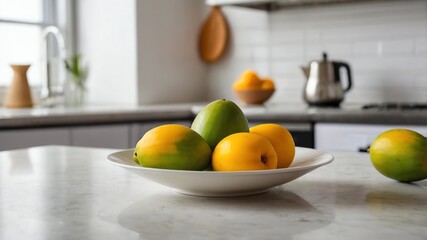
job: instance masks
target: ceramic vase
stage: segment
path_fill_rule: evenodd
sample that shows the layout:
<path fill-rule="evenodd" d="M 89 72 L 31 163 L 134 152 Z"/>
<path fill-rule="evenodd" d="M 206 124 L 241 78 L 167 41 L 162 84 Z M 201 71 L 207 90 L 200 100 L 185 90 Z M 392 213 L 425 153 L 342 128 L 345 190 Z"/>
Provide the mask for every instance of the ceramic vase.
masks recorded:
<path fill-rule="evenodd" d="M 33 106 L 30 88 L 28 82 L 27 76 L 27 72 L 30 66 L 31 65 L 10 65 L 14 72 L 11 84 L 8 89 L 5 97 L 4 106 L 8 108 L 28 108 Z"/>

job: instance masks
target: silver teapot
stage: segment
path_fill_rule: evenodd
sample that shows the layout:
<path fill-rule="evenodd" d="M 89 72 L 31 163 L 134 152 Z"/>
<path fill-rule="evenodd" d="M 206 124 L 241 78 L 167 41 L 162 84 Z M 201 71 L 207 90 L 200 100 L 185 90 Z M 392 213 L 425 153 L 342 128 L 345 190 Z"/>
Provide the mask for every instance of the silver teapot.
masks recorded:
<path fill-rule="evenodd" d="M 311 61 L 309 65 L 301 67 L 307 79 L 304 90 L 304 100 L 311 106 L 338 107 L 344 99 L 344 93 L 348 92 L 352 87 L 351 72 L 349 64 L 344 62 L 328 61 L 326 53 L 323 53 L 323 59 L 319 61 Z M 344 88 L 341 82 L 340 73 L 341 68 L 346 69 L 348 82 L 347 86 Z"/>

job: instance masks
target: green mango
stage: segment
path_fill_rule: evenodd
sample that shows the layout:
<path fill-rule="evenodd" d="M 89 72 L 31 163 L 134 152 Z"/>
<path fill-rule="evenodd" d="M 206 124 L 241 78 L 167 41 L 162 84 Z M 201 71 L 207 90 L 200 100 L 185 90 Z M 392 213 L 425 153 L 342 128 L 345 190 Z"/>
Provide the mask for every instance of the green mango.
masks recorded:
<path fill-rule="evenodd" d="M 246 117 L 243 113 L 241 109 L 233 102 L 225 99 L 221 99 L 212 102 L 205 106 L 197 115 L 192 124 L 191 128 L 202 136 L 211 148 L 213 152 L 216 145 L 224 138 L 234 133 L 243 132 L 249 132 L 249 128 L 248 121 Z"/>
<path fill-rule="evenodd" d="M 395 128 L 383 132 L 376 137 L 372 142 L 369 151 L 372 164 L 380 173 L 387 177 L 403 182 L 412 182 L 422 180 L 427 178 L 427 138 L 415 131 L 407 129 L 399 129 Z"/>

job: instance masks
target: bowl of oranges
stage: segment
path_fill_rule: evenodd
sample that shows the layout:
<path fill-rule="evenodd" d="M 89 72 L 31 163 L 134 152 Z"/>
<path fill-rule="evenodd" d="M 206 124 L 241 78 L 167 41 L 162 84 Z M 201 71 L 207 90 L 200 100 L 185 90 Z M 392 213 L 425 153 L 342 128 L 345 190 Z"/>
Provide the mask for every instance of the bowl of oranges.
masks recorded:
<path fill-rule="evenodd" d="M 274 81 L 270 78 L 260 78 L 255 71 L 251 70 L 245 70 L 234 83 L 232 88 L 234 93 L 238 99 L 242 102 L 246 104 L 263 104 L 272 96 L 275 91 L 275 86 Z"/>

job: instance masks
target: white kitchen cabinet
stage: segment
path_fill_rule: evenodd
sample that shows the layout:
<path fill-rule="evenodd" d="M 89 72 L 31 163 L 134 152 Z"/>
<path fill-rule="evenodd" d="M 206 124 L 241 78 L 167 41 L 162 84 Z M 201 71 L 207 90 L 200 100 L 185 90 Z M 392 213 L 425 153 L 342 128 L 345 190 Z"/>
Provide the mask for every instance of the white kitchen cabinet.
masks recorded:
<path fill-rule="evenodd" d="M 160 125 L 172 123 L 184 125 L 190 127 L 191 121 L 155 121 L 157 122 L 136 123 L 118 124 L 98 125 L 76 126 L 69 126 L 50 128 L 3 130 L 0 131 L 0 150 L 6 150 L 45 145 L 64 145 L 90 147 L 113 148 L 124 149 L 134 147 L 138 140 L 149 130 Z"/>
<path fill-rule="evenodd" d="M 417 125 L 387 125 L 365 124 L 349 124 L 327 123 L 318 123 L 314 125 L 315 148 L 318 149 L 332 151 L 366 151 L 375 137 L 384 131 L 395 128 L 404 128 L 414 130 L 427 137 L 427 126 Z"/>
<path fill-rule="evenodd" d="M 68 128 L 37 128 L 33 129 L 25 129 L 3 130 L 0 131 L 0 150 L 6 150 L 22 148 L 45 145 L 53 145 L 51 144 L 60 145 L 70 145 L 70 134 Z"/>
<path fill-rule="evenodd" d="M 70 128 L 71 141 L 71 145 L 76 146 L 94 147 L 111 148 L 130 148 L 130 124 L 115 124 L 113 125 L 104 125 L 86 126 L 82 126 L 74 127 Z"/>

